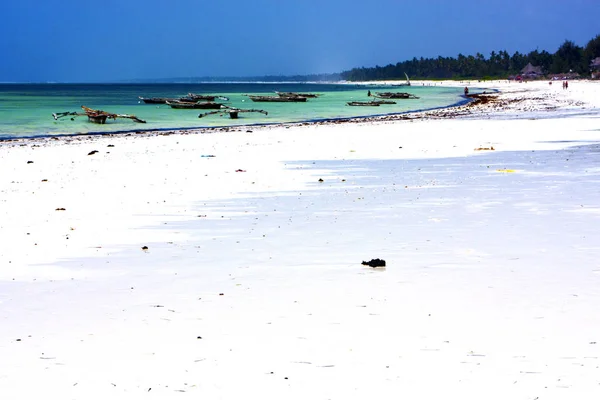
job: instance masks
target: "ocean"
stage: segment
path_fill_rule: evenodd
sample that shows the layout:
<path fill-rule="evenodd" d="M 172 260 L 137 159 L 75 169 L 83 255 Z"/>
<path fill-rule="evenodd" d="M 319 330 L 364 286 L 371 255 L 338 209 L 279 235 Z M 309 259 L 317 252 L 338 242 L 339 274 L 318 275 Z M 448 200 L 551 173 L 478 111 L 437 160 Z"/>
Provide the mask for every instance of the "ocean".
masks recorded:
<path fill-rule="evenodd" d="M 461 89 L 436 86 L 416 86 L 404 87 L 346 84 L 298 83 L 217 83 L 179 84 L 0 84 L 0 140 L 27 137 L 138 131 L 199 128 L 343 119 L 355 117 L 403 113 L 451 106 L 464 102 Z M 198 114 L 214 110 L 174 109 L 165 104 L 145 104 L 138 97 L 161 97 L 176 98 L 185 96 L 189 93 L 217 95 L 229 98 L 224 104 L 243 109 L 258 109 L 266 111 L 268 115 L 260 113 L 241 113 L 237 120 L 218 114 L 198 118 Z M 108 121 L 103 125 L 90 123 L 85 116 L 68 117 L 55 120 L 51 114 L 62 112 L 81 112 L 81 105 L 117 114 L 132 114 L 147 122 L 142 124 L 123 118 Z M 369 90 L 373 93 L 384 91 L 409 92 L 419 99 L 397 99 L 396 103 L 377 107 L 351 107 L 346 104 L 350 101 L 368 101 L 372 99 L 367 96 Z M 309 98 L 306 103 L 261 103 L 251 101 L 247 95 L 275 95 L 274 91 L 312 93 L 320 94 L 317 98 Z"/>

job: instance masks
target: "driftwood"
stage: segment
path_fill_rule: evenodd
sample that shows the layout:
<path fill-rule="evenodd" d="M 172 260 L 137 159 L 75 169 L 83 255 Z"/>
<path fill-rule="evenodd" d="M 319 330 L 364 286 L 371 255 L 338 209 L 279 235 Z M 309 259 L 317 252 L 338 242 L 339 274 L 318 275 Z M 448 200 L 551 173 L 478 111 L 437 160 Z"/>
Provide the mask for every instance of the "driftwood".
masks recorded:
<path fill-rule="evenodd" d="M 109 113 L 105 111 L 92 109 L 85 106 L 80 107 L 85 111 L 81 112 L 61 112 L 52 114 L 55 120 L 65 117 L 70 116 L 87 116 L 90 121 L 95 123 L 104 124 L 107 119 L 127 118 L 139 123 L 146 123 L 146 121 L 140 119 L 134 115 Z"/>

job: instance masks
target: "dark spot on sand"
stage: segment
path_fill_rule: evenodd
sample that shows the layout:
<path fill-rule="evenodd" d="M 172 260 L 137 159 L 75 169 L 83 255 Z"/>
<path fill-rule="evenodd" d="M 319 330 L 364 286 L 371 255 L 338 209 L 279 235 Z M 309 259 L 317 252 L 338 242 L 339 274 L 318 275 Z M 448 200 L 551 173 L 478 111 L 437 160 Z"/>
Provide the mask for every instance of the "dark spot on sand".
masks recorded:
<path fill-rule="evenodd" d="M 366 265 L 372 267 L 372 268 L 381 267 L 385 267 L 386 265 L 386 261 L 378 258 L 377 259 L 373 259 L 367 262 L 366 261 L 362 261 L 362 265 Z"/>

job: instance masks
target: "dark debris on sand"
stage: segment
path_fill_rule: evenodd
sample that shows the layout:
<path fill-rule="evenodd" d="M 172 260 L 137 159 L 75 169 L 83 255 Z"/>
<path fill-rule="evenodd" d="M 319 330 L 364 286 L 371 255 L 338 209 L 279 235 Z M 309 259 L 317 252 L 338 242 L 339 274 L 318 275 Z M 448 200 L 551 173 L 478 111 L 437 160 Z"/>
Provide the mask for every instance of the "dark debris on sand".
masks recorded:
<path fill-rule="evenodd" d="M 386 265 L 386 261 L 378 258 L 377 259 L 373 259 L 367 262 L 368 261 L 362 261 L 362 265 L 366 265 L 372 267 L 372 268 L 381 267 L 385 267 Z"/>

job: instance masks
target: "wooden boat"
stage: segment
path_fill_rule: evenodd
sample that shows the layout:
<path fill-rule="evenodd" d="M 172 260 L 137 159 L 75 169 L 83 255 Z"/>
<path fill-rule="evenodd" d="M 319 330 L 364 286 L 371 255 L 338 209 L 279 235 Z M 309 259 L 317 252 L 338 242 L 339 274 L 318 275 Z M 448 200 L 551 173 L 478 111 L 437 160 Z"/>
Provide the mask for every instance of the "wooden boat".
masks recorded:
<path fill-rule="evenodd" d="M 296 96 L 310 98 L 316 98 L 320 95 L 319 94 L 307 93 L 286 92 L 276 92 L 278 91 L 274 92 L 279 96 L 284 97 L 292 97 Z"/>
<path fill-rule="evenodd" d="M 223 96 L 209 95 L 203 95 L 191 93 L 188 93 L 187 97 L 185 97 L 194 101 L 213 101 L 217 99 L 224 101 L 228 101 L 230 99 L 228 98 Z"/>
<path fill-rule="evenodd" d="M 188 93 L 188 95 L 184 97 L 176 98 L 165 98 L 159 97 L 145 98 L 140 96 L 139 99 L 148 104 L 166 104 L 167 101 L 174 102 L 184 102 L 195 103 L 199 101 L 213 101 L 217 99 L 228 102 L 229 98 L 221 96 L 209 95 L 200 95 L 192 93 Z"/>
<path fill-rule="evenodd" d="M 146 121 L 140 119 L 134 115 L 124 114 L 118 114 L 110 113 L 105 111 L 92 109 L 85 106 L 81 106 L 84 112 L 61 112 L 52 114 L 55 120 L 68 116 L 87 116 L 89 121 L 94 123 L 103 124 L 105 123 L 107 119 L 127 118 L 139 123 L 146 123 Z"/>
<path fill-rule="evenodd" d="M 307 97 L 297 96 L 265 96 L 251 95 L 247 95 L 251 100 L 255 102 L 307 102 Z"/>
<path fill-rule="evenodd" d="M 411 85 L 408 75 L 405 73 L 404 72 L 406 79 L 406 83 L 402 84 L 398 84 L 397 86 L 411 86 Z"/>
<path fill-rule="evenodd" d="M 374 97 L 386 99 L 417 99 L 420 97 L 415 96 L 415 95 L 403 92 L 378 92 Z"/>
<path fill-rule="evenodd" d="M 239 115 L 239 113 L 252 112 L 257 112 L 265 114 L 263 115 L 268 115 L 268 112 L 263 110 L 253 109 L 244 109 L 232 108 L 228 108 L 224 110 L 208 112 L 203 114 L 199 114 L 198 118 L 201 118 L 208 115 L 215 114 L 220 114 L 221 116 L 226 114 L 229 115 L 230 119 L 237 119 Z"/>
<path fill-rule="evenodd" d="M 173 99 L 165 98 L 160 98 L 156 97 L 152 98 L 145 98 L 140 96 L 139 99 L 143 101 L 144 103 L 149 104 L 166 104 L 166 101 L 171 100 Z"/>
<path fill-rule="evenodd" d="M 376 101 L 350 101 L 352 102 L 347 102 L 347 105 L 352 106 L 380 106 L 381 103 Z"/>
<path fill-rule="evenodd" d="M 175 101 L 167 101 L 166 104 L 175 109 L 219 109 L 223 106 L 221 103 L 211 102 L 197 102 Z"/>

